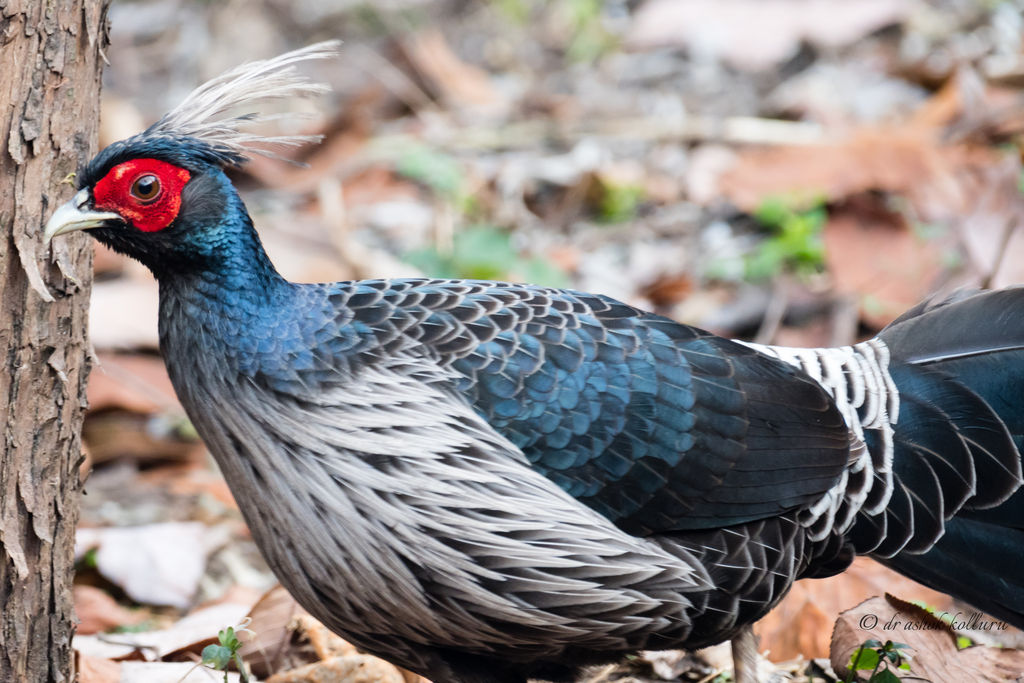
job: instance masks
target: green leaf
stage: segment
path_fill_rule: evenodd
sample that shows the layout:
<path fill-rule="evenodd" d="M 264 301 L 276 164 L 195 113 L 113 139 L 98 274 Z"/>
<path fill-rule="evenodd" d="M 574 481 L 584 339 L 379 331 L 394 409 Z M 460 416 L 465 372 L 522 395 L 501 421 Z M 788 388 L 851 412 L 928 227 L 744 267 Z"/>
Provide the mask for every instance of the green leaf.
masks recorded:
<path fill-rule="evenodd" d="M 606 223 L 617 223 L 626 221 L 635 217 L 639 206 L 644 196 L 644 188 L 636 185 L 619 185 L 607 184 L 602 187 L 602 192 L 598 205 L 599 220 Z"/>
<path fill-rule="evenodd" d="M 559 267 L 548 261 L 538 258 L 526 260 L 520 269 L 523 279 L 527 282 L 543 286 L 557 288 L 566 288 L 570 284 L 568 275 Z"/>
<path fill-rule="evenodd" d="M 753 215 L 756 220 L 766 227 L 773 228 L 777 228 L 781 227 L 787 215 L 791 213 L 789 206 L 780 197 L 769 197 L 764 199 L 755 211 Z"/>
<path fill-rule="evenodd" d="M 850 668 L 857 670 L 871 670 L 875 669 L 879 662 L 879 653 L 873 649 L 868 649 L 866 642 L 865 645 L 852 652 L 850 660 Z"/>
<path fill-rule="evenodd" d="M 145 619 L 135 624 L 124 624 L 113 627 L 110 631 L 112 633 L 136 633 L 156 630 L 162 627 L 155 619 Z"/>
<path fill-rule="evenodd" d="M 488 280 L 501 279 L 502 276 L 516 260 L 518 256 L 511 243 L 511 238 L 508 232 L 489 226 L 475 226 L 459 232 L 455 237 L 451 258 L 456 271 L 463 277 Z"/>
<path fill-rule="evenodd" d="M 182 417 L 174 426 L 174 430 L 177 437 L 184 440 L 197 441 L 200 439 L 199 435 L 193 424 L 189 419 Z"/>
<path fill-rule="evenodd" d="M 879 315 L 885 310 L 885 306 L 879 298 L 870 294 L 868 294 L 861 297 L 860 305 L 868 313 L 872 315 Z"/>
<path fill-rule="evenodd" d="M 441 152 L 425 146 L 413 146 L 406 150 L 398 160 L 395 167 L 398 173 L 423 184 L 449 199 L 455 199 L 461 194 L 464 183 L 464 175 L 461 167 L 455 159 Z"/>
<path fill-rule="evenodd" d="M 808 208 L 799 212 L 793 209 L 794 201 L 777 198 L 766 198 L 753 214 L 760 223 L 774 233 L 771 237 L 766 238 L 748 258 L 748 279 L 763 279 L 773 277 L 788 267 L 799 273 L 807 274 L 821 270 L 824 266 L 824 246 L 822 232 L 827 216 L 823 202 L 819 199 Z"/>
<path fill-rule="evenodd" d="M 869 679 L 869 683 L 902 683 L 900 678 L 893 672 L 887 669 L 883 669 L 875 674 Z"/>
<path fill-rule="evenodd" d="M 218 638 L 221 645 L 227 648 L 234 654 L 241 646 L 241 644 L 236 635 L 233 627 L 230 626 L 218 632 Z"/>
<path fill-rule="evenodd" d="M 450 278 L 458 277 L 450 258 L 443 258 L 435 248 L 423 248 L 408 252 L 404 255 L 403 259 L 420 270 L 429 277 Z"/>
<path fill-rule="evenodd" d="M 98 548 L 91 548 L 85 552 L 79 562 L 82 567 L 93 569 L 97 568 L 98 564 L 97 558 L 98 554 Z"/>
<path fill-rule="evenodd" d="M 603 55 L 613 48 L 616 42 L 614 36 L 604 28 L 602 20 L 603 0 L 564 0 L 560 3 L 548 3 L 558 7 L 564 12 L 572 27 L 572 33 L 566 49 L 566 56 L 573 62 L 591 61 Z"/>
<path fill-rule="evenodd" d="M 517 25 L 523 26 L 528 20 L 530 13 L 530 8 L 524 0 L 494 0 L 494 3 L 500 12 Z"/>
<path fill-rule="evenodd" d="M 510 233 L 490 225 L 480 225 L 467 228 L 454 236 L 451 254 L 444 254 L 433 248 L 418 249 L 407 253 L 402 258 L 432 277 L 481 279 L 486 280 L 518 280 L 553 287 L 564 287 L 569 285 L 568 275 L 554 264 L 541 258 L 523 258 L 513 246 Z"/>
<path fill-rule="evenodd" d="M 228 665 L 233 657 L 233 653 L 231 649 L 222 645 L 211 644 L 202 649 L 201 656 L 202 663 L 215 669 L 220 670 L 224 670 Z"/>

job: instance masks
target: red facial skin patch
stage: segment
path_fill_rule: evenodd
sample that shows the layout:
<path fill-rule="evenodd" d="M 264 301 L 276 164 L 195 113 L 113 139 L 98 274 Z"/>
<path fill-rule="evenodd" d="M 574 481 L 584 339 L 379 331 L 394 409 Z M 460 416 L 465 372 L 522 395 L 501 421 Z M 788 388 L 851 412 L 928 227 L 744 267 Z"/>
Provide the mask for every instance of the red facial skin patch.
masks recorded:
<path fill-rule="evenodd" d="M 117 213 L 135 228 L 145 232 L 155 232 L 167 227 L 178 215 L 181 204 L 181 193 L 191 174 L 185 169 L 157 159 L 144 158 L 127 161 L 115 166 L 93 186 L 93 194 L 96 208 Z M 132 189 L 137 180 L 148 175 L 154 176 L 159 183 L 159 191 L 151 198 L 144 200 L 132 195 Z"/>

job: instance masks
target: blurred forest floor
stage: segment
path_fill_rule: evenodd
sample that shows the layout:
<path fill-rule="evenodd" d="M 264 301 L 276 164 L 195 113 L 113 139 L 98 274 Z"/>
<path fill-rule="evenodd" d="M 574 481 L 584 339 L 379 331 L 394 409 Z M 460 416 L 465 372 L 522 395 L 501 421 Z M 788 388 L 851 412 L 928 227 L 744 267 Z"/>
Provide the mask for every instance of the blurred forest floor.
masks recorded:
<path fill-rule="evenodd" d="M 323 143 L 295 151 L 296 166 L 259 157 L 235 176 L 272 258 L 287 278 L 305 281 L 427 275 L 524 281 L 600 292 L 727 336 L 785 345 L 841 345 L 863 339 L 922 298 L 962 287 L 1001 286 L 1024 281 L 1022 134 L 1024 130 L 1024 0 L 561 0 L 242 1 L 126 0 L 113 4 L 101 145 L 141 131 L 198 84 L 232 66 L 326 39 L 343 38 L 340 59 L 304 66 L 305 73 L 332 86 L 332 94 L 311 105 L 302 132 L 323 133 Z M 257 553 L 229 492 L 177 403 L 157 352 L 156 285 L 142 266 L 97 249 L 91 333 L 99 363 L 90 380 L 76 603 L 81 622 L 76 642 L 81 683 L 223 680 L 193 664 L 222 628 L 249 620 L 240 654 L 261 681 L 410 681 L 388 665 L 355 654 L 306 617 L 279 588 Z M 801 582 L 759 627 L 766 679 L 835 680 L 828 658 L 838 613 L 886 592 L 942 610 L 965 609 L 868 561 L 858 560 L 853 569 L 833 579 Z M 694 654 L 656 654 L 594 672 L 591 681 L 725 681 L 731 667 L 726 647 Z M 958 634 L 980 644 L 1023 645 L 1020 632 Z M 979 663 L 977 680 L 1002 680 Z"/>

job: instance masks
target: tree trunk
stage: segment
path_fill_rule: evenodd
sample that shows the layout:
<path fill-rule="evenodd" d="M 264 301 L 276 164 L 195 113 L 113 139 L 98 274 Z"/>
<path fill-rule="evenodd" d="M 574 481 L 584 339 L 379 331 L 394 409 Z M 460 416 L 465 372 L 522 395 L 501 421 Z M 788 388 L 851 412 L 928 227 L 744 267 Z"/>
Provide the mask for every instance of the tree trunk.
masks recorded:
<path fill-rule="evenodd" d="M 88 236 L 59 240 L 51 257 L 42 242 L 42 227 L 52 210 L 72 195 L 73 186 L 60 183 L 95 152 L 99 115 L 101 51 L 106 46 L 106 8 L 109 0 L 0 0 L 0 96 L 4 114 L 0 118 L 0 351 L 5 368 L 0 373 L 0 537 L 0 681 L 73 681 L 71 640 L 74 630 L 72 595 L 74 534 L 78 515 L 80 436 L 88 369 L 86 333 L 89 283 L 91 279 L 91 249 Z"/>

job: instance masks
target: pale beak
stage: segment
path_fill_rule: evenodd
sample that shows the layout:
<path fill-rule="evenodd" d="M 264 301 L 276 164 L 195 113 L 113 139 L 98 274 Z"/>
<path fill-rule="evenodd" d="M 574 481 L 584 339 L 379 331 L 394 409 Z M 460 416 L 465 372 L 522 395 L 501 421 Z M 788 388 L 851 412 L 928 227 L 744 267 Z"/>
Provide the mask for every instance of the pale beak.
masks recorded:
<path fill-rule="evenodd" d="M 89 189 L 81 189 L 71 200 L 57 208 L 48 221 L 44 230 L 44 241 L 47 245 L 55 235 L 107 225 L 109 221 L 114 220 L 123 221 L 118 213 L 95 211 L 88 208 L 91 198 Z"/>

